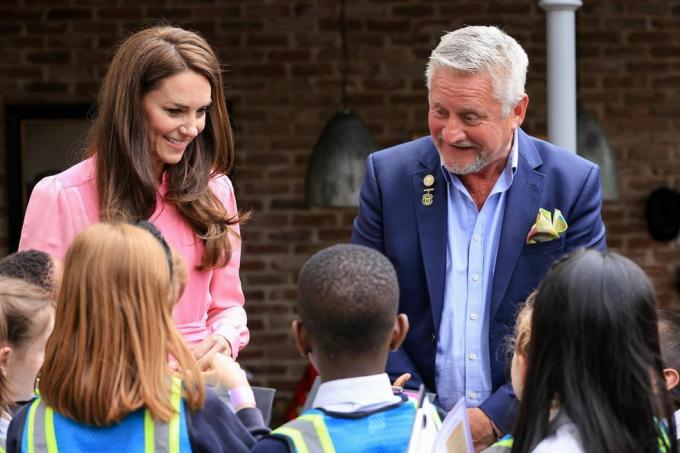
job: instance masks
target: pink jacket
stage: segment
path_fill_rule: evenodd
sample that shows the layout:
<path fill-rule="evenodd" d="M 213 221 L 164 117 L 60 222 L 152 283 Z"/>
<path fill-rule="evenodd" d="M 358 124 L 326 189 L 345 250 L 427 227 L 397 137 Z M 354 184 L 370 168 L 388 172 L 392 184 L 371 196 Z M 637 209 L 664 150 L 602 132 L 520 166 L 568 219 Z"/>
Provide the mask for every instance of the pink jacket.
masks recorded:
<path fill-rule="evenodd" d="M 187 287 L 181 299 L 175 306 L 173 315 L 176 324 L 189 343 L 197 343 L 212 334 L 221 334 L 231 343 L 234 359 L 249 340 L 243 294 L 239 276 L 239 267 L 241 251 L 240 243 L 234 245 L 231 260 L 224 268 L 202 271 L 195 270 L 203 251 L 203 245 L 173 205 L 165 203 L 163 196 L 167 190 L 165 180 L 159 188 L 156 210 L 150 219 L 161 231 L 170 245 L 180 252 L 186 262 L 188 273 Z M 31 196 L 26 212 L 19 246 L 19 250 L 36 249 L 44 251 L 62 260 L 70 243 L 78 233 L 91 224 L 98 222 L 100 212 L 93 159 L 87 159 L 57 175 L 45 178 L 36 185 Z M 220 176 L 210 181 L 210 187 L 218 196 L 229 213 L 235 213 L 237 209 L 232 184 L 226 176 Z"/>

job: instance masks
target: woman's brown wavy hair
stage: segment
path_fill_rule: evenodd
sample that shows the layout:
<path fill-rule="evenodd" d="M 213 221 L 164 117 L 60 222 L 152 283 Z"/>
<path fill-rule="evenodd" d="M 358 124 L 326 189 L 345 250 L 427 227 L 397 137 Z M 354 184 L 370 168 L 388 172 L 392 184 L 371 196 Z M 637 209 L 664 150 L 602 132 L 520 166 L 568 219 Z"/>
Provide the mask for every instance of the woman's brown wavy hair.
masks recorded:
<path fill-rule="evenodd" d="M 147 135 L 146 116 L 142 103 L 143 97 L 165 78 L 186 71 L 193 71 L 204 76 L 210 82 L 212 101 L 207 117 L 205 129 L 188 145 L 180 162 L 167 166 L 168 180 L 167 201 L 175 205 L 182 217 L 204 243 L 204 252 L 198 270 L 222 267 L 230 261 L 232 248 L 228 235 L 238 236 L 232 226 L 244 220 L 247 216 L 227 212 L 220 200 L 207 187 L 211 178 L 230 172 L 234 162 L 234 144 L 224 96 L 221 69 L 215 53 L 204 39 L 195 33 L 171 26 L 159 26 L 139 31 L 123 41 L 115 53 L 99 92 L 97 114 L 91 133 L 86 155 L 96 157 L 96 177 L 101 209 L 101 221 L 126 221 L 134 223 L 148 219 L 156 209 L 158 180 L 153 168 L 151 147 Z"/>
<path fill-rule="evenodd" d="M 204 402 L 204 390 L 199 367 L 173 322 L 172 309 L 176 298 L 167 255 L 158 240 L 148 231 L 130 225 L 101 223 L 89 227 L 76 237 L 66 254 L 63 279 L 57 307 L 54 331 L 47 343 L 39 388 L 41 396 L 49 407 L 70 418 L 90 425 L 107 426 L 117 422 L 133 411 L 146 406 L 155 419 L 167 421 L 175 414 L 170 401 L 170 377 L 177 376 L 183 380 L 183 396 L 187 405 L 192 411 L 201 408 Z M 177 362 L 180 372 L 172 372 L 168 363 L 169 356 Z"/>

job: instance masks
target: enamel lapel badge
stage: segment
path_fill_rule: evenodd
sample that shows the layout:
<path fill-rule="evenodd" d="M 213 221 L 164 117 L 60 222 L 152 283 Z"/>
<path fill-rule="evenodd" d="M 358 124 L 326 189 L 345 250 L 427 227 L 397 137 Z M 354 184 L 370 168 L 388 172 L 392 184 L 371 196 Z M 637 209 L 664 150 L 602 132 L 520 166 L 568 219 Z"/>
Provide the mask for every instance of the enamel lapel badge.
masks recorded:
<path fill-rule="evenodd" d="M 429 174 L 423 178 L 424 190 L 421 201 L 423 206 L 431 206 L 433 202 L 433 194 L 434 190 L 433 186 L 435 179 L 433 175 Z"/>

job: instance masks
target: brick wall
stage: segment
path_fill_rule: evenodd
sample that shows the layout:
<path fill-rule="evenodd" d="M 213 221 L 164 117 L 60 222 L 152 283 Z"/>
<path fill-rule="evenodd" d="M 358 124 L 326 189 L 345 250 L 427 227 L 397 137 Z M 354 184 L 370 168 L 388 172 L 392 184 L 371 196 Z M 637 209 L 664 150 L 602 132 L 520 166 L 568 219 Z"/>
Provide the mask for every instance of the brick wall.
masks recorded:
<path fill-rule="evenodd" d="M 112 46 L 120 37 L 149 20 L 162 18 L 200 31 L 214 45 L 226 67 L 227 94 L 233 103 L 238 157 L 236 173 L 237 198 L 242 208 L 255 210 L 254 218 L 244 229 L 245 246 L 241 268 L 253 341 L 242 355 L 244 364 L 254 373 L 256 383 L 279 388 L 276 410 L 281 414 L 305 363 L 293 350 L 288 333 L 294 310 L 296 275 L 305 258 L 322 247 L 349 239 L 354 209 L 307 209 L 304 200 L 304 177 L 310 152 L 325 123 L 339 107 L 340 65 L 337 26 L 338 2 L 329 0 L 271 1 L 55 0 L 4 0 L 0 6 L 0 102 L 7 103 L 92 101 Z M 657 186 L 680 187 L 680 126 L 680 0 L 587 0 L 579 15 L 579 67 L 581 104 L 599 116 L 618 161 L 621 180 L 621 200 L 605 204 L 604 215 L 611 247 L 626 254 L 643 266 L 655 282 L 662 304 L 680 309 L 677 274 L 680 263 L 679 242 L 655 243 L 647 234 L 642 216 L 646 195 Z M 425 91 L 422 78 L 425 60 L 443 32 L 466 24 L 500 24 L 524 45 L 531 59 L 527 90 L 531 99 L 525 130 L 538 135 L 545 135 L 545 17 L 536 0 L 440 1 L 412 0 L 352 0 L 347 5 L 350 67 L 349 104 L 368 124 L 376 143 L 382 148 L 427 133 Z M 6 247 L 6 200 L 0 203 L 0 246 Z M 5 157 L 4 111 L 0 111 L 0 156 Z M 0 188 L 5 184 L 4 164 L 1 165 Z"/>

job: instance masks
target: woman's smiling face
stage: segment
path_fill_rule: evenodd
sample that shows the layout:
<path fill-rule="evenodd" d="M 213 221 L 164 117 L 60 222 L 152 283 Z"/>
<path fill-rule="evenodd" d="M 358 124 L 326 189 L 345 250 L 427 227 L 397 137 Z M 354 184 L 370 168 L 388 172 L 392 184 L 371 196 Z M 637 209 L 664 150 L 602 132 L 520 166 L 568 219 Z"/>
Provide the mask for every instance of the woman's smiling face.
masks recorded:
<path fill-rule="evenodd" d="M 180 161 L 189 143 L 201 133 L 205 127 L 207 111 L 211 101 L 211 86 L 209 80 L 202 75 L 193 71 L 188 70 L 163 79 L 157 87 L 147 93 L 142 100 L 147 122 L 147 133 L 152 153 L 152 158 L 159 171 L 166 165 L 173 165 Z"/>

